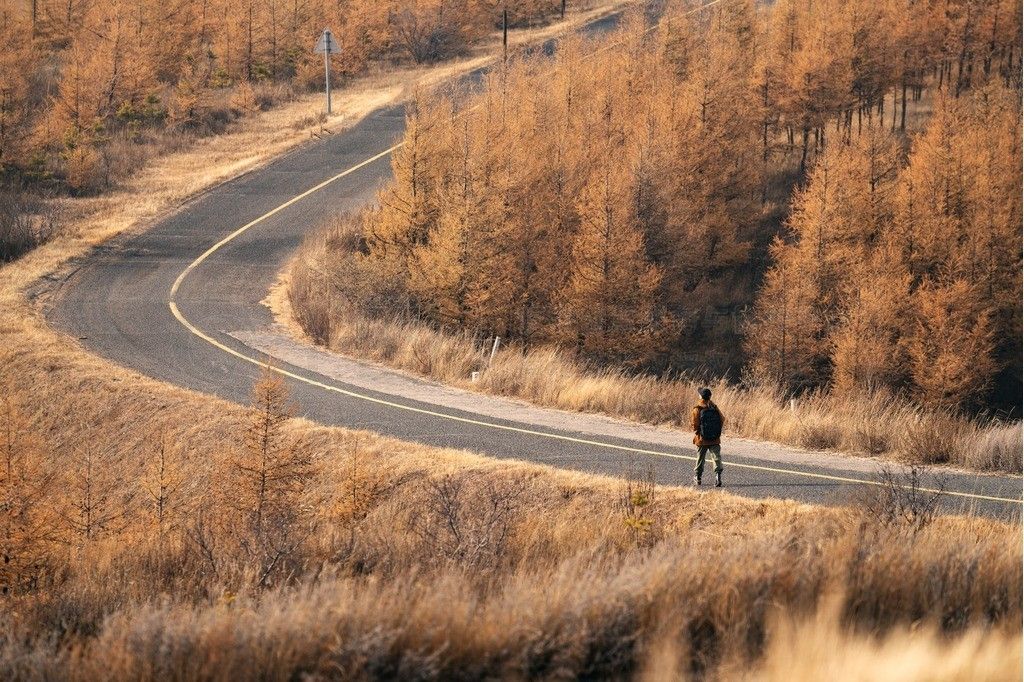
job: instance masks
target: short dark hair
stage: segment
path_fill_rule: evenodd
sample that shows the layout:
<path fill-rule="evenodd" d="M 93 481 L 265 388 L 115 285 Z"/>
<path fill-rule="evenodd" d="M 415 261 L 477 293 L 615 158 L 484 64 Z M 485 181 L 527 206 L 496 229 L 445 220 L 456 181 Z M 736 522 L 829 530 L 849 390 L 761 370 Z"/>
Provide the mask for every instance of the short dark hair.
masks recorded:
<path fill-rule="evenodd" d="M 712 394 L 711 390 L 707 387 L 698 389 L 698 393 L 701 398 L 705 400 L 709 400 L 711 398 Z"/>

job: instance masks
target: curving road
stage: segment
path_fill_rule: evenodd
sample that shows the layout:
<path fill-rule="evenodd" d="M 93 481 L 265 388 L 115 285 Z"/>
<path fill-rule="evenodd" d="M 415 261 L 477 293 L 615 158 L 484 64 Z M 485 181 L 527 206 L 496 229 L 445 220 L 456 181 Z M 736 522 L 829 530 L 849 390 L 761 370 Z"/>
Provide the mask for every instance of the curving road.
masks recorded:
<path fill-rule="evenodd" d="M 261 301 L 310 226 L 339 211 L 355 210 L 373 200 L 377 187 L 390 175 L 389 151 L 403 133 L 405 111 L 401 105 L 376 111 L 347 131 L 301 146 L 266 166 L 203 193 L 142 234 L 116 239 L 92 253 L 62 285 L 47 314 L 52 324 L 79 339 L 95 353 L 149 376 L 246 404 L 265 348 L 254 340 L 265 337 L 273 322 Z M 630 455 L 649 460 L 660 484 L 687 484 L 694 455 L 685 437 L 652 428 L 633 427 L 598 418 L 534 409 L 496 399 L 457 399 L 452 390 L 424 382 L 411 382 L 383 369 L 365 367 L 357 380 L 332 370 L 331 360 L 294 350 L 277 354 L 279 370 L 288 377 L 293 397 L 304 415 L 321 423 L 366 429 L 430 445 L 468 449 L 496 457 L 528 460 L 560 467 L 619 475 Z M 727 491 L 747 496 L 787 498 L 819 503 L 844 503 L 874 480 L 874 464 L 862 459 L 810 453 L 749 441 L 725 441 Z M 925 486 L 945 488 L 947 509 L 1020 518 L 1021 478 L 934 471 L 926 476 Z"/>

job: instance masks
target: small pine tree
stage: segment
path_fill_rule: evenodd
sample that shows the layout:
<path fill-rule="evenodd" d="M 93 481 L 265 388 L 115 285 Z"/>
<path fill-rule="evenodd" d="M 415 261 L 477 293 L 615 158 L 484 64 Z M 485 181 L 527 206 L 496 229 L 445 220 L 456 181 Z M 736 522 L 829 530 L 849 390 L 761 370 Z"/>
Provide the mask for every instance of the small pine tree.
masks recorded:
<path fill-rule="evenodd" d="M 50 534 L 53 521 L 47 501 L 54 477 L 41 442 L 31 432 L 26 416 L 7 394 L 0 402 L 0 592 L 5 594 L 32 586 L 44 568 L 51 538 Z"/>
<path fill-rule="evenodd" d="M 67 470 L 65 487 L 68 492 L 62 512 L 65 528 L 69 533 L 69 543 L 82 546 L 100 539 L 118 534 L 126 528 L 136 501 L 136 489 L 125 482 L 122 463 L 115 461 L 102 449 L 89 441 L 74 448 L 71 457 L 71 465 Z"/>
<path fill-rule="evenodd" d="M 896 389 L 906 385 L 908 377 L 907 335 L 912 326 L 913 312 L 910 303 L 911 276 L 895 260 L 879 258 L 870 263 L 859 266 L 854 272 L 852 291 L 844 295 L 844 309 L 839 322 L 830 335 L 831 357 L 833 367 L 832 388 L 843 393 L 884 388 Z"/>
<path fill-rule="evenodd" d="M 23 67 L 33 59 L 29 27 L 3 20 L 0 24 L 0 41 L 5 47 L 0 53 L 0 173 L 8 167 L 25 161 L 26 144 L 29 133 L 29 122 L 32 111 L 29 103 L 30 85 L 30 72 Z"/>
<path fill-rule="evenodd" d="M 189 502 L 185 494 L 188 480 L 186 470 L 182 465 L 180 449 L 169 444 L 162 434 L 152 448 L 151 457 L 147 464 L 142 480 L 142 485 L 146 498 L 146 506 L 153 523 L 156 527 L 160 546 L 163 547 L 167 534 L 179 526 L 182 516 L 187 512 Z"/>
<path fill-rule="evenodd" d="M 760 382 L 788 390 L 811 387 L 822 380 L 827 354 L 827 347 L 824 340 L 825 326 L 819 314 L 814 253 L 794 246 L 787 246 L 777 238 L 771 248 L 772 259 L 776 264 L 767 274 L 755 304 L 753 314 L 746 330 L 745 346 L 751 364 L 750 373 Z"/>
<path fill-rule="evenodd" d="M 241 514 L 242 519 L 257 536 L 261 536 L 275 526 L 289 521 L 300 513 L 300 497 L 305 486 L 315 475 L 314 465 L 310 457 L 287 440 L 285 428 L 293 413 L 287 386 L 281 377 L 266 366 L 254 387 L 249 426 L 246 431 L 242 450 L 232 463 L 229 481 L 225 491 L 227 502 Z"/>
<path fill-rule="evenodd" d="M 435 123 L 436 106 L 418 92 L 409 106 L 403 145 L 392 154 L 392 171 L 394 180 L 379 195 L 380 209 L 366 236 L 371 253 L 378 257 L 390 259 L 400 264 L 403 271 L 407 271 L 415 248 L 426 243 L 434 222 L 435 212 L 431 202 L 433 185 L 430 173 L 433 147 L 430 136 Z"/>

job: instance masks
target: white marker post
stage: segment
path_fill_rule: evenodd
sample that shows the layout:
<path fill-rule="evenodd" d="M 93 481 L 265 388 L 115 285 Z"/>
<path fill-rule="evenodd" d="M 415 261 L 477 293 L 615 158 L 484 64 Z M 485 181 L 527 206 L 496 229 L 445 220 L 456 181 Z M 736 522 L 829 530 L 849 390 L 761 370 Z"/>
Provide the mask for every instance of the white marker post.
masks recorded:
<path fill-rule="evenodd" d="M 340 53 L 340 49 L 335 40 L 330 30 L 326 27 L 316 44 L 313 52 L 324 54 L 325 74 L 326 108 L 327 114 L 332 113 L 331 98 L 330 75 L 330 55 Z"/>
<path fill-rule="evenodd" d="M 488 367 L 493 363 L 494 359 L 499 347 L 500 343 L 500 337 L 495 336 L 494 340 L 488 363 Z"/>

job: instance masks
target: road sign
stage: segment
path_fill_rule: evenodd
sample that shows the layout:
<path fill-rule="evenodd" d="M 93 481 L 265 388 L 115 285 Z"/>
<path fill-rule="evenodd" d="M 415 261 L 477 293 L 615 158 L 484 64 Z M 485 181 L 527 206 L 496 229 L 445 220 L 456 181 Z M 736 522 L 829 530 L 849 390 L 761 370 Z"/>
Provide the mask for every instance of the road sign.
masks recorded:
<path fill-rule="evenodd" d="M 331 113 L 330 63 L 330 55 L 340 53 L 340 49 L 329 28 L 325 28 L 314 48 L 314 53 L 320 53 L 324 55 L 325 75 L 326 108 L 327 114 Z"/>
<path fill-rule="evenodd" d="M 320 54 L 336 54 L 340 53 L 340 49 L 333 35 L 329 29 L 325 29 L 318 40 L 314 49 L 314 52 Z"/>

